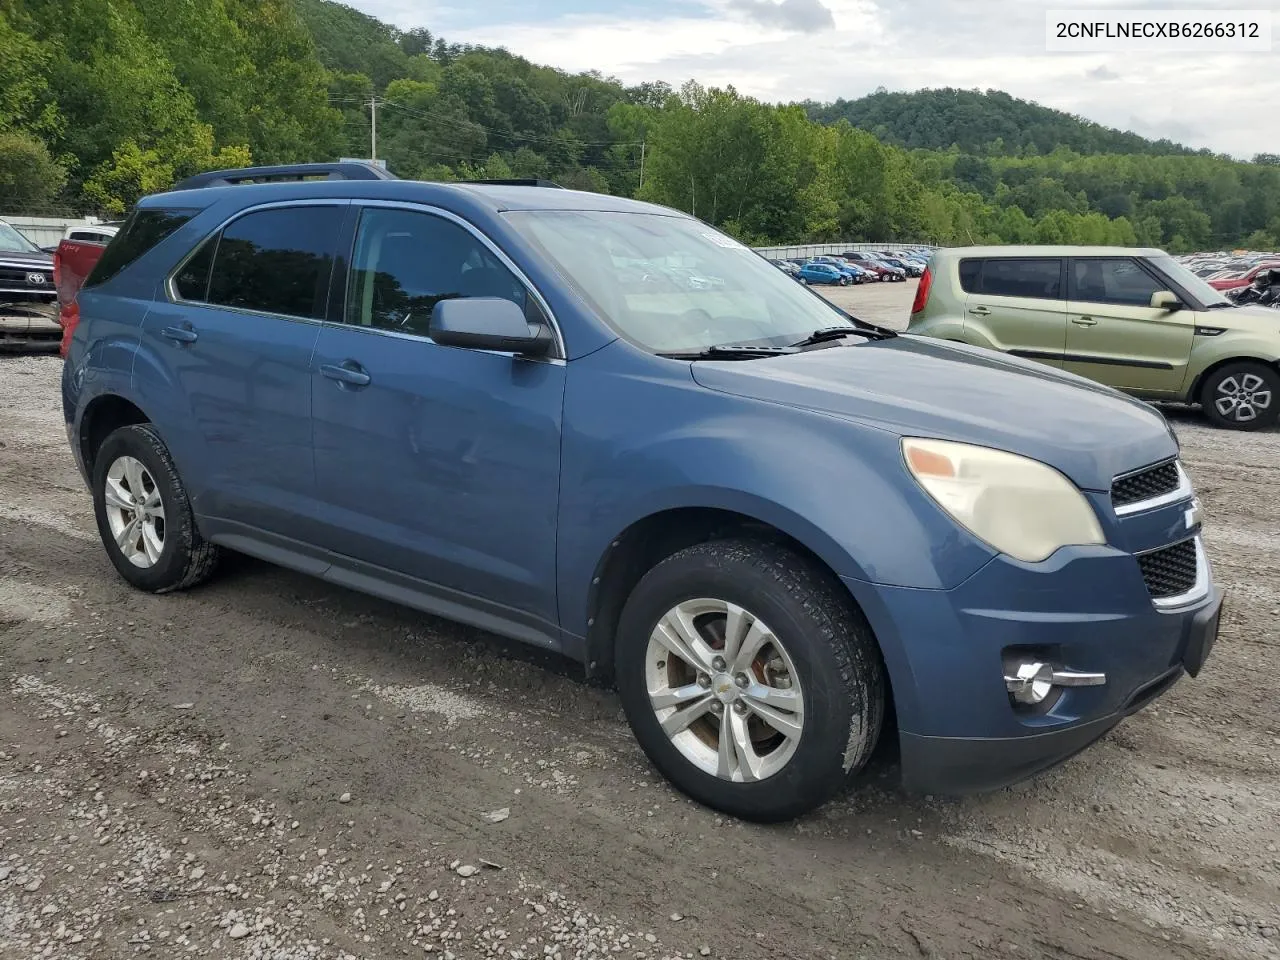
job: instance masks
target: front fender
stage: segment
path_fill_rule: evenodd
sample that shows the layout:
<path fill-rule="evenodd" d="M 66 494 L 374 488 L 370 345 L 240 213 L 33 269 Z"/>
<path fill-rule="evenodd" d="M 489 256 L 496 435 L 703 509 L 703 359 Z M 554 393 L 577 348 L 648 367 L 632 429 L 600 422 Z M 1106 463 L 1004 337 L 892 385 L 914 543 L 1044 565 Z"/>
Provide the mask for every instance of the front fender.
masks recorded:
<path fill-rule="evenodd" d="M 948 518 L 918 487 L 902 466 L 898 436 L 889 432 L 803 409 L 741 398 L 700 388 L 688 375 L 659 378 L 619 376 L 578 363 L 567 384 L 558 553 L 560 612 L 563 629 L 580 637 L 586 634 L 592 579 L 614 540 L 637 522 L 664 511 L 691 508 L 731 511 L 773 526 L 810 549 L 837 574 L 865 582 L 924 588 L 947 588 L 960 583 L 991 559 L 992 552 Z"/>
<path fill-rule="evenodd" d="M 1188 401 L 1195 402 L 1205 372 L 1225 362 L 1236 361 L 1255 361 L 1276 369 L 1280 356 L 1280 309 L 1276 312 L 1276 325 L 1270 337 L 1249 332 L 1229 331 L 1217 337 L 1197 336 L 1194 341 L 1186 381 L 1182 387 Z"/>

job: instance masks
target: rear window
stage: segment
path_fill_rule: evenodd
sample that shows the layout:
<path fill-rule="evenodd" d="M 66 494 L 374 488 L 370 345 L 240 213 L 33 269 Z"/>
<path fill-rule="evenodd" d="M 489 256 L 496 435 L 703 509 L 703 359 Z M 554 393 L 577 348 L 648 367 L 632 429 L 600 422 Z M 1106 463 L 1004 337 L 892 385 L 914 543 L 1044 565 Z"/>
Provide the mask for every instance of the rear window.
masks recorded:
<path fill-rule="evenodd" d="M 1057 258 L 991 258 L 983 260 L 970 260 L 961 262 L 961 283 L 966 292 L 989 296 L 1002 296 L 1039 299 L 1063 299 L 1061 272 L 1063 262 Z M 966 264 L 970 271 L 966 280 Z"/>
<path fill-rule="evenodd" d="M 270 209 L 247 214 L 227 225 L 218 242 L 209 275 L 207 303 L 251 311 L 311 319 L 324 319 L 331 271 L 344 210 L 336 206 L 298 206 Z M 199 255 L 188 265 L 194 272 L 188 286 L 199 286 Z"/>
<path fill-rule="evenodd" d="M 199 209 L 144 208 L 135 210 L 120 231 L 110 242 L 83 284 L 86 289 L 101 284 L 111 279 L 162 241 L 197 214 Z"/>

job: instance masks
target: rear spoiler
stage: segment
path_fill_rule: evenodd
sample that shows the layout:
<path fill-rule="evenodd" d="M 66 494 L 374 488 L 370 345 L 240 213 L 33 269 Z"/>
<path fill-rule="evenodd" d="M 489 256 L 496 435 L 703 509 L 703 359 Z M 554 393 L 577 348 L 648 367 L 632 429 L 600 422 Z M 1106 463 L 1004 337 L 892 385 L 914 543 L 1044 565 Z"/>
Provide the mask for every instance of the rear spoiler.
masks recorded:
<path fill-rule="evenodd" d="M 395 180 L 400 179 L 387 170 L 370 162 L 344 161 L 332 163 L 313 163 L 251 167 L 211 171 L 194 175 L 179 182 L 169 189 L 174 191 L 250 183 L 280 182 L 299 181 L 309 179 L 346 180 Z"/>

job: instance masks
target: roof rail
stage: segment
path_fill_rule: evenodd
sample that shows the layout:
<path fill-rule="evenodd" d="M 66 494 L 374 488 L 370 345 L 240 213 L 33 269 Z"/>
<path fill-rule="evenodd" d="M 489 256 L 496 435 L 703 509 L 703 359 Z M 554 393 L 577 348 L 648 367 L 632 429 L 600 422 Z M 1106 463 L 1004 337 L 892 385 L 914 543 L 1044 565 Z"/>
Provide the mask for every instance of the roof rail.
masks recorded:
<path fill-rule="evenodd" d="M 251 167 L 210 171 L 191 176 L 173 186 L 172 190 L 186 190 L 253 182 L 271 182 L 296 181 L 308 178 L 322 178 L 332 180 L 389 180 L 400 179 L 387 170 L 372 163 L 347 161 L 346 162 L 310 163 Z"/>
<path fill-rule="evenodd" d="M 536 178 L 498 178 L 496 179 L 481 179 L 458 181 L 462 183 L 519 186 L 532 186 L 548 188 L 565 189 L 562 185 L 546 179 Z"/>

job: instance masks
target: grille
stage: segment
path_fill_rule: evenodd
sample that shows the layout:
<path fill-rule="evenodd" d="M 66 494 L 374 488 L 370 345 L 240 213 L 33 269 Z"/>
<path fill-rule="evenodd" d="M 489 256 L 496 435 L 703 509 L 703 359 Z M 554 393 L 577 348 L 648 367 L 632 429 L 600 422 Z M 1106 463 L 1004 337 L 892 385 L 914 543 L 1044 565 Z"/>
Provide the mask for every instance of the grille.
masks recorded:
<path fill-rule="evenodd" d="M 1176 461 L 1170 461 L 1120 478 L 1114 481 L 1111 492 L 1113 506 L 1120 507 L 1152 499 L 1172 492 L 1178 488 L 1180 480 Z"/>
<path fill-rule="evenodd" d="M 1194 587 L 1197 577 L 1197 554 L 1194 539 L 1189 539 L 1168 547 L 1137 556 L 1145 584 L 1154 599 L 1163 599 L 1187 593 Z"/>
<path fill-rule="evenodd" d="M 52 287 L 52 273 L 47 269 L 34 266 L 30 269 L 8 266 L 0 266 L 0 282 L 9 285 L 18 285 L 24 287 L 28 286 L 27 279 L 27 273 L 41 273 L 45 278 L 45 286 Z M 35 287 L 31 289 L 40 289 Z"/>

